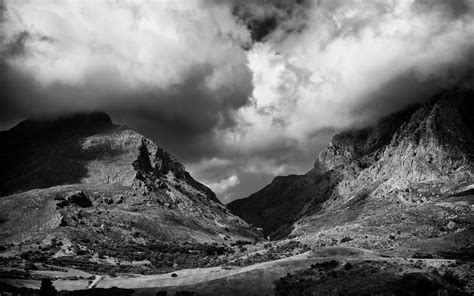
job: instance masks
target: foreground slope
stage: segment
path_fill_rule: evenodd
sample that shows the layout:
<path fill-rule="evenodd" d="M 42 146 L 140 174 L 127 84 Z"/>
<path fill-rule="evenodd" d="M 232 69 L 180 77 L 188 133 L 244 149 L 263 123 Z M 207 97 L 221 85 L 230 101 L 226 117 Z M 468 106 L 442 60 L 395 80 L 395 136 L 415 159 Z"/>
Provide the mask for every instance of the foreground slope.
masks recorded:
<path fill-rule="evenodd" d="M 1 148 L 0 201 L 0 244 L 9 260 L 7 264 L 17 264 L 18 256 L 23 256 L 21 262 L 31 263 L 53 259 L 72 258 L 60 263 L 81 268 L 96 260 L 110 258 L 100 264 L 115 266 L 121 260 L 149 260 L 136 268 L 151 271 L 163 268 L 173 267 L 176 263 L 171 255 L 149 261 L 150 250 L 165 254 L 173 254 L 180 250 L 185 253 L 194 252 L 196 261 L 216 252 L 220 253 L 226 250 L 226 246 L 241 240 L 250 241 L 259 240 L 261 235 L 239 218 L 229 213 L 210 189 L 193 179 L 182 164 L 147 138 L 126 127 L 113 124 L 105 113 L 78 114 L 51 121 L 44 120 L 38 121 L 29 120 L 22 122 L 10 130 L 0 134 L 2 144 Z M 193 266 L 197 263 L 190 261 L 185 263 Z"/>
<path fill-rule="evenodd" d="M 71 271 L 66 272 L 62 271 L 51 272 L 39 270 L 30 272 L 32 279 L 0 279 L 0 290 L 11 293 L 38 293 L 41 285 L 41 278 L 47 276 L 54 278 L 53 284 L 64 295 L 234 295 L 343 295 L 418 295 L 422 296 L 431 295 L 472 295 L 474 288 L 471 271 L 474 266 L 471 262 L 464 262 L 446 259 L 416 259 L 381 256 L 368 250 L 346 247 L 322 248 L 281 259 L 242 267 L 233 266 L 187 269 L 156 275 L 138 275 L 124 274 L 116 276 L 93 276 L 84 272 L 77 277 L 71 278 Z"/>
<path fill-rule="evenodd" d="M 421 106 L 415 106 L 383 119 L 376 125 L 363 129 L 345 131 L 335 136 L 329 145 L 320 155 L 313 170 L 302 176 L 277 177 L 271 184 L 248 198 L 232 202 L 229 206 L 231 211 L 258 227 L 263 227 L 265 232 L 275 238 L 289 236 L 313 245 L 332 245 L 341 243 L 368 248 L 376 248 L 401 252 L 405 250 L 428 250 L 446 254 L 450 252 L 459 256 L 471 256 L 473 238 L 472 191 L 474 168 L 474 97 L 473 91 L 451 91 L 440 94 Z"/>

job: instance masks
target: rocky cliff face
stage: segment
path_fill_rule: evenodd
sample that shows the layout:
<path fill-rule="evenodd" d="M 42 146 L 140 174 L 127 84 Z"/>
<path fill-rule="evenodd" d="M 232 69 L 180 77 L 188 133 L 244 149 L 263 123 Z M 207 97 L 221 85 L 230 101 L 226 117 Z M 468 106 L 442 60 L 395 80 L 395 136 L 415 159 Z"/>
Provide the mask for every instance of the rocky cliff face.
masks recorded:
<path fill-rule="evenodd" d="M 2 206 L 0 214 L 3 220 L 0 226 L 2 243 L 31 241 L 53 235 L 75 241 L 94 235 L 106 240 L 114 239 L 116 244 L 123 240 L 137 240 L 136 233 L 143 242 L 150 240 L 213 242 L 230 243 L 240 240 L 259 240 L 261 235 L 236 216 L 230 214 L 209 188 L 193 179 L 182 164 L 148 138 L 126 127 L 113 124 L 109 116 L 104 113 L 78 114 L 54 120 L 25 120 L 10 130 L 0 133 L 1 144 L 0 153 L 1 164 L 0 191 Z M 64 197 L 72 194 L 73 199 Z M 102 230 L 108 226 L 108 233 Z M 82 208 L 83 203 L 90 205 Z M 80 204 L 72 201 L 79 200 Z"/>
<path fill-rule="evenodd" d="M 424 104 L 412 107 L 383 119 L 375 125 L 364 129 L 348 130 L 336 135 L 326 149 L 321 152 L 313 170 L 304 175 L 295 177 L 280 188 L 276 188 L 275 181 L 260 191 L 245 199 L 234 201 L 229 206 L 232 212 L 259 227 L 264 227 L 265 232 L 276 238 L 284 236 L 310 236 L 325 229 L 333 229 L 348 224 L 361 226 L 366 218 L 375 223 L 385 221 L 379 214 L 398 213 L 404 207 L 432 205 L 441 198 L 462 190 L 474 182 L 474 93 L 470 91 L 451 91 L 440 94 Z M 255 203 L 265 211 L 249 210 Z"/>
<path fill-rule="evenodd" d="M 57 185 L 81 183 L 92 184 L 118 184 L 140 188 L 143 192 L 152 191 L 169 182 L 170 179 L 185 183 L 200 193 L 205 198 L 219 203 L 215 195 L 210 189 L 196 181 L 186 172 L 184 166 L 164 150 L 147 138 L 126 127 L 112 124 L 110 117 L 104 113 L 92 113 L 90 114 L 76 114 L 53 121 L 41 121 L 27 120 L 22 122 L 10 130 L 0 134 L 0 138 L 4 144 L 0 150 L 3 165 L 0 183 L 0 194 L 4 195 L 36 188 L 45 188 Z"/>
<path fill-rule="evenodd" d="M 344 133 L 335 137 L 327 149 L 320 154 L 319 162 L 325 170 L 336 170 L 344 175 L 343 181 L 339 183 L 333 195 L 334 198 L 340 197 L 343 201 L 352 198 L 355 192 L 368 191 L 376 195 L 387 195 L 394 191 L 404 191 L 416 185 L 430 186 L 439 193 L 450 193 L 472 181 L 473 176 L 474 128 L 472 120 L 474 114 L 472 92 L 448 92 L 439 95 L 418 108 L 412 108 L 391 116 L 383 120 L 373 128 L 359 131 L 351 131 L 349 137 Z"/>

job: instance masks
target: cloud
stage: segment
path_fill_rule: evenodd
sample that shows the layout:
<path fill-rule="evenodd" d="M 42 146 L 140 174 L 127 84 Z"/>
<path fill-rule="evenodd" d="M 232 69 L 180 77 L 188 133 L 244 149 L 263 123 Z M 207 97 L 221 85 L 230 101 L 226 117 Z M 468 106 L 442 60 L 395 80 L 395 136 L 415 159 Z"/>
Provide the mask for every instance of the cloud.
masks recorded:
<path fill-rule="evenodd" d="M 247 26 L 253 41 L 266 41 L 275 30 L 283 31 L 289 33 L 303 29 L 306 21 L 306 11 L 310 5 L 311 1 L 297 1 L 275 0 L 260 1 L 244 0 L 232 0 L 233 14 L 242 22 Z M 288 22 L 289 18 L 293 21 Z"/>
<path fill-rule="evenodd" d="M 132 1 L 107 1 L 89 2 L 65 1 L 41 3 L 34 1 L 6 1 L 3 19 L 3 29 L 0 33 L 2 72 L 4 91 L 9 94 L 0 103 L 9 113 L 8 120 L 2 118 L 2 125 L 8 125 L 14 117 L 18 119 L 31 116 L 51 116 L 59 113 L 101 109 L 111 113 L 114 118 L 146 132 L 184 158 L 191 159 L 195 153 L 212 150 L 214 130 L 224 128 L 233 124 L 232 112 L 246 104 L 252 89 L 251 74 L 246 64 L 247 60 L 242 44 L 250 43 L 250 34 L 245 27 L 234 20 L 229 5 L 209 5 L 200 1 L 189 1 L 177 3 L 173 1 L 144 1 L 139 5 Z M 18 85 L 28 85 L 28 91 L 18 91 Z"/>
<path fill-rule="evenodd" d="M 336 130 L 330 129 L 320 129 L 315 134 L 310 136 L 308 140 L 309 144 L 304 146 L 285 145 L 265 146 L 267 148 L 258 153 L 246 153 L 244 148 L 237 147 L 231 151 L 220 149 L 216 152 L 220 157 L 204 158 L 197 162 L 191 163 L 187 167 L 194 177 L 206 184 L 218 183 L 225 176 L 235 175 L 239 177 L 240 183 L 229 189 L 225 192 L 217 194 L 218 198 L 225 202 L 229 202 L 237 198 L 246 197 L 259 190 L 265 185 L 269 183 L 276 175 L 286 175 L 292 173 L 303 173 L 312 168 L 319 152 L 328 142 Z"/>
<path fill-rule="evenodd" d="M 465 78 L 464 74 L 472 73 L 472 51 L 474 44 L 474 23 L 472 1 L 431 2 L 421 1 L 376 1 L 364 2 L 342 1 L 319 1 L 303 14 L 307 22 L 303 29 L 296 32 L 283 29 L 301 21 L 296 14 L 286 19 L 266 37 L 265 42 L 256 43 L 248 53 L 249 64 L 253 77 L 253 90 L 251 102 L 238 110 L 239 126 L 226 136 L 225 141 L 231 146 L 238 142 L 240 146 L 254 152 L 263 151 L 269 147 L 291 145 L 295 147 L 306 146 L 310 135 L 322 128 L 341 128 L 366 125 L 409 104 L 422 100 L 443 87 L 460 84 Z M 457 74 L 447 79 L 453 72 Z"/>
<path fill-rule="evenodd" d="M 126 124 L 150 137 L 185 163 L 194 176 L 215 187 L 223 200 L 246 196 L 257 190 L 277 174 L 303 173 L 311 168 L 318 154 L 336 131 L 349 127 L 362 127 L 373 123 L 381 117 L 427 98 L 441 89 L 454 86 L 472 87 L 474 79 L 474 0 L 344 1 L 340 0 L 300 1 L 271 0 L 265 1 L 236 0 L 220 1 L 91 1 L 8 1 L 0 2 L 0 81 L 3 87 L 0 102 L 0 127 L 5 128 L 26 117 L 54 116 L 61 113 L 102 109 L 110 114 L 115 121 Z"/>
<path fill-rule="evenodd" d="M 233 187 L 234 187 L 240 183 L 240 179 L 236 175 L 232 175 L 227 178 L 219 181 L 215 183 L 208 184 L 208 185 L 216 194 L 220 194 L 220 195 L 226 192 Z M 220 197 L 224 200 L 226 200 L 226 199 L 225 195 L 224 197 Z"/>

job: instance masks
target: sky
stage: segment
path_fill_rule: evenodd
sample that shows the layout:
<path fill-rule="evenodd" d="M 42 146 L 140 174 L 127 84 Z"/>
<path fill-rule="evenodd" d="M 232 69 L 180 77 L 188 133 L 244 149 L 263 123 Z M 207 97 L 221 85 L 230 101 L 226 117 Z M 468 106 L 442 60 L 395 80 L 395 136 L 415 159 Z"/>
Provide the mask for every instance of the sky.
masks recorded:
<path fill-rule="evenodd" d="M 343 129 L 363 127 L 373 124 L 382 117 L 424 100 L 447 87 L 473 87 L 474 47 L 474 0 L 324 1 L 232 0 L 159 0 L 155 1 L 101 0 L 0 0 L 0 129 L 7 129 L 25 118 L 53 117 L 67 113 L 102 110 L 110 114 L 115 122 L 127 125 L 150 138 L 179 159 L 196 179 L 211 187 L 223 203 L 247 196 L 263 187 L 277 175 L 302 174 L 311 169 L 318 156 L 334 134 Z"/>

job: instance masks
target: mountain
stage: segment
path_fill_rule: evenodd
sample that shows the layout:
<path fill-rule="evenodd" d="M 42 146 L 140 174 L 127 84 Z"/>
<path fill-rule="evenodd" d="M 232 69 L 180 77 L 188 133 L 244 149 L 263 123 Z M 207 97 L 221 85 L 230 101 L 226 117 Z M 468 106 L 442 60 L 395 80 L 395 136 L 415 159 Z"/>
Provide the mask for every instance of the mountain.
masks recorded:
<path fill-rule="evenodd" d="M 412 107 L 392 115 L 369 127 L 344 131 L 335 136 L 308 173 L 274 178 L 272 183 L 248 198 L 230 203 L 229 208 L 248 222 L 264 229 L 264 234 L 280 240 L 264 241 L 261 233 L 233 214 L 217 200 L 212 191 L 192 178 L 178 161 L 147 138 L 126 127 L 113 124 L 105 113 L 76 114 L 53 120 L 27 120 L 0 134 L 0 194 L 0 291 L 12 294 L 41 294 L 42 287 L 54 286 L 61 295 L 310 295 L 317 291 L 318 295 L 472 295 L 474 285 L 472 275 L 474 253 L 473 136 L 473 92 L 452 91 L 441 94 L 422 105 Z"/>
<path fill-rule="evenodd" d="M 265 234 L 275 238 L 292 237 L 313 245 L 332 245 L 343 241 L 350 245 L 372 249 L 395 250 L 402 252 L 401 246 L 412 249 L 435 248 L 436 242 L 442 245 L 442 251 L 463 253 L 473 243 L 472 213 L 472 190 L 474 183 L 474 92 L 457 90 L 442 93 L 421 105 L 411 107 L 383 119 L 375 125 L 362 129 L 347 130 L 335 135 L 326 149 L 320 153 L 313 169 L 304 175 L 296 176 L 277 177 L 266 187 L 246 198 L 232 202 L 227 206 L 232 212 L 257 227 L 262 227 Z"/>
<path fill-rule="evenodd" d="M 148 138 L 127 127 L 114 124 L 106 113 L 82 113 L 68 116 L 53 120 L 26 120 L 9 130 L 0 133 L 1 147 L 0 202 L 0 244 L 20 253 L 26 251 L 39 252 L 42 247 L 48 246 L 55 250 L 46 257 L 71 256 L 106 254 L 111 258 L 118 257 L 127 247 L 133 259 L 142 248 L 148 250 L 167 243 L 169 248 L 185 248 L 182 244 L 188 244 L 184 253 L 198 246 L 216 244 L 223 247 L 239 241 L 255 241 L 261 239 L 261 234 L 226 209 L 209 188 L 193 179 L 182 164 Z"/>
<path fill-rule="evenodd" d="M 46 188 L 57 185 L 78 183 L 93 184 L 112 183 L 135 187 L 144 192 L 156 189 L 171 182 L 166 176 L 169 172 L 178 180 L 185 183 L 198 192 L 206 199 L 220 204 L 213 191 L 192 178 L 181 163 L 161 148 L 145 137 L 126 127 L 112 124 L 110 117 L 104 113 L 97 112 L 88 114 L 76 114 L 52 121 L 39 121 L 27 120 L 20 123 L 10 130 L 0 134 L 0 138 L 5 145 L 0 149 L 3 163 L 0 181 L 0 196 L 35 188 Z"/>

